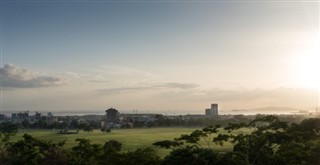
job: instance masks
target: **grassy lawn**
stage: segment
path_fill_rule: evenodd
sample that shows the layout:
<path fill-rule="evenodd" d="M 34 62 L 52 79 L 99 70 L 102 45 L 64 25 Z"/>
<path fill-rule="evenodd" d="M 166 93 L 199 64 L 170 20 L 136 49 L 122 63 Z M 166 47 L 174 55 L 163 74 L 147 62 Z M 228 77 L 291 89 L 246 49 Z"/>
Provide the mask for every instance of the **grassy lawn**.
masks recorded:
<path fill-rule="evenodd" d="M 178 137 L 182 134 L 188 134 L 195 130 L 201 128 L 193 128 L 176 127 L 172 128 L 143 128 L 121 129 L 113 129 L 111 133 L 101 133 L 100 130 L 95 130 L 92 132 L 86 132 L 80 131 L 79 134 L 74 134 L 64 135 L 58 134 L 52 130 L 34 130 L 20 131 L 15 138 L 15 140 L 22 137 L 23 133 L 27 133 L 37 138 L 44 140 L 50 140 L 54 142 L 62 141 L 63 140 L 67 140 L 64 148 L 68 149 L 76 145 L 75 139 L 79 138 L 83 138 L 90 139 L 92 143 L 99 144 L 103 144 L 109 140 L 116 140 L 122 143 L 123 151 L 132 151 L 138 148 L 148 147 L 155 148 L 160 156 L 163 157 L 171 151 L 170 149 L 161 149 L 153 146 L 152 143 L 163 140 L 172 140 L 177 137 Z M 232 144 L 226 144 L 223 146 L 213 146 L 214 149 L 218 151 L 230 151 L 232 148 Z"/>

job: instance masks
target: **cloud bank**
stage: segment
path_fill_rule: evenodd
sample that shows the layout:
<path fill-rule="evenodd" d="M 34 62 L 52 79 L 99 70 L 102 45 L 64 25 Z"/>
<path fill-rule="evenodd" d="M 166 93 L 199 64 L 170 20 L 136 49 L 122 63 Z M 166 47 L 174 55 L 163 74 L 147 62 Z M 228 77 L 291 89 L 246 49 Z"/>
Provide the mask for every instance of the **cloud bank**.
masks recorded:
<path fill-rule="evenodd" d="M 63 83 L 63 79 L 58 77 L 42 75 L 38 75 L 35 73 L 27 69 L 21 68 L 15 65 L 9 64 L 5 64 L 4 66 L 0 68 L 1 77 L 2 87 L 9 88 L 29 88 L 46 87 L 62 85 Z"/>

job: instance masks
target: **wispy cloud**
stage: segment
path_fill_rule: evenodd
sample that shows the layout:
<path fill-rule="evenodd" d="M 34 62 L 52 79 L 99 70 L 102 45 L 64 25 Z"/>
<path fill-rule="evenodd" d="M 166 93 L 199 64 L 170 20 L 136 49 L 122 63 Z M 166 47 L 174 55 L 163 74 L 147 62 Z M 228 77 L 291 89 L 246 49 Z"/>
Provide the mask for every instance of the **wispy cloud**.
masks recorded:
<path fill-rule="evenodd" d="M 112 88 L 115 88 L 115 86 L 122 86 L 127 87 L 128 83 L 133 84 L 140 84 L 144 82 L 150 82 L 150 81 L 155 79 L 156 77 L 155 75 L 150 72 L 144 70 L 123 66 L 119 66 L 112 65 L 108 66 L 101 66 L 87 69 L 88 76 L 86 76 L 87 82 L 92 83 L 100 84 L 107 83 L 111 83 L 108 85 L 112 84 Z M 138 85 L 136 86 L 140 86 L 142 85 Z"/>
<path fill-rule="evenodd" d="M 168 83 L 160 83 L 144 85 L 136 86 L 123 87 L 115 88 L 110 88 L 106 89 L 98 90 L 99 93 L 112 93 L 129 92 L 136 92 L 148 90 L 152 90 L 167 89 L 192 89 L 198 87 L 198 85 L 197 84 L 187 83 L 179 83 L 172 82 Z"/>
<path fill-rule="evenodd" d="M 84 76 L 84 75 L 79 73 L 67 71 L 68 72 L 64 72 L 64 74 L 68 75 L 66 76 L 72 77 L 78 79 Z"/>
<path fill-rule="evenodd" d="M 161 88 L 172 88 L 185 89 L 189 89 L 198 87 L 198 85 L 197 84 L 189 83 L 178 83 L 170 82 L 172 83 L 167 83 L 155 85 L 156 88 L 157 86 Z"/>
<path fill-rule="evenodd" d="M 97 69 L 90 69 L 89 71 L 97 73 L 104 75 L 108 77 L 122 77 L 129 78 L 127 77 L 140 78 L 149 78 L 155 75 L 147 71 L 135 68 L 128 67 L 122 66 L 101 66 Z"/>
<path fill-rule="evenodd" d="M 111 81 L 107 80 L 88 80 L 88 82 L 95 83 L 109 83 Z"/>
<path fill-rule="evenodd" d="M 59 77 L 43 75 L 39 75 L 27 69 L 21 68 L 15 65 L 9 64 L 5 64 L 4 66 L 0 68 L 2 86 L 8 88 L 31 88 L 44 87 L 55 86 L 64 84 L 64 80 L 63 79 Z"/>

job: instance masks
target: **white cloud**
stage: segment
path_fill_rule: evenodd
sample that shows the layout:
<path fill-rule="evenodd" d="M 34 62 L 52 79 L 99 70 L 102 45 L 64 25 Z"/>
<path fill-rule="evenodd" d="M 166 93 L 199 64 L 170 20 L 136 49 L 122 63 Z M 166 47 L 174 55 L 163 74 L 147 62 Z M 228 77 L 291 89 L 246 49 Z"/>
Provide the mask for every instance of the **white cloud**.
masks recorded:
<path fill-rule="evenodd" d="M 63 79 L 59 77 L 43 75 L 39 75 L 27 69 L 21 68 L 17 66 L 10 64 L 5 64 L 4 66 L 0 68 L 1 77 L 2 85 L 3 87 L 12 88 L 32 88 L 43 87 L 56 86 L 64 84 L 64 80 Z"/>

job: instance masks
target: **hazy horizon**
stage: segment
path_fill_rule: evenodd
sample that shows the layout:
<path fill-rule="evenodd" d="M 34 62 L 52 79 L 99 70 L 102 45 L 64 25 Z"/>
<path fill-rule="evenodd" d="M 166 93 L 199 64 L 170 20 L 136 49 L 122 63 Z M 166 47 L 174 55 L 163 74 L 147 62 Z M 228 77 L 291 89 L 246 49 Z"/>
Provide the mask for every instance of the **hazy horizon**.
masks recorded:
<path fill-rule="evenodd" d="M 218 111 L 219 115 L 250 115 L 261 114 L 282 115 L 300 115 L 298 114 L 305 115 L 311 113 L 315 114 L 316 110 L 317 109 L 300 109 L 289 107 L 260 107 L 262 108 L 248 109 L 235 109 L 231 110 L 219 109 Z M 48 115 L 46 114 L 51 113 L 55 116 L 72 116 L 95 115 L 104 115 L 106 114 L 105 110 L 80 110 L 82 111 L 76 110 L 50 110 L 46 111 L 40 110 L 14 110 L 12 111 L 2 111 L 2 114 L 4 114 L 11 117 L 12 113 L 22 113 L 28 111 L 30 116 L 35 115 L 36 112 L 41 114 L 44 115 Z M 192 109 L 184 110 L 142 110 L 134 109 L 136 110 L 130 109 L 132 110 L 124 109 L 119 109 L 115 108 L 119 111 L 120 114 L 151 114 L 174 115 L 172 116 L 179 115 L 205 115 L 205 110 L 190 110 Z"/>
<path fill-rule="evenodd" d="M 45 0 L 41 1 L 33 0 L 1 0 L 1 112 L 25 111 L 63 111 L 68 110 L 81 111 L 92 110 L 96 111 L 114 107 L 120 110 L 136 110 L 154 112 L 169 111 L 175 112 L 179 111 L 186 112 L 190 110 L 201 113 L 213 103 L 218 103 L 221 110 L 228 111 L 235 109 L 254 109 L 268 107 L 289 107 L 305 110 L 314 110 L 320 103 L 320 20 L 320 1 L 283 1 L 279 2 L 266 0 L 242 1 L 129 1 L 75 0 L 61 1 Z"/>

